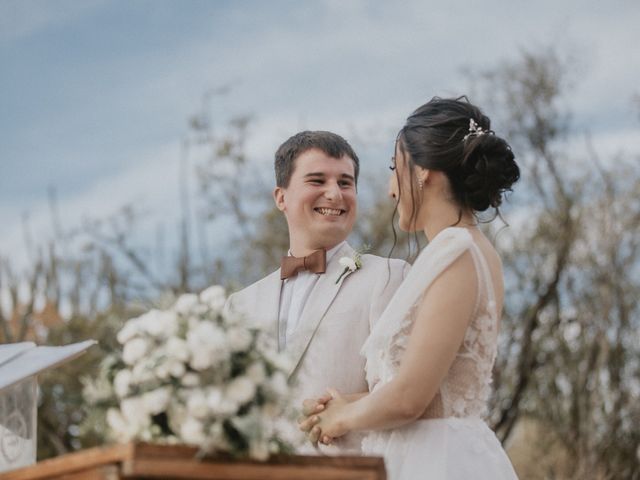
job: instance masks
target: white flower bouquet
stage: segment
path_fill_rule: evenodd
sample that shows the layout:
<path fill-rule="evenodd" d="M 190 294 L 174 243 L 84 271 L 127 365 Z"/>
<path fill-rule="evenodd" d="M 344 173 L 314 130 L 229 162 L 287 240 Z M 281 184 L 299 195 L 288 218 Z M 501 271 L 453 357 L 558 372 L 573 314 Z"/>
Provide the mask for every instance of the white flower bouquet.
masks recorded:
<path fill-rule="evenodd" d="M 189 294 L 181 295 L 169 310 L 152 310 L 136 318 L 130 319 L 118 333 L 117 340 L 123 346 L 122 351 L 112 354 L 103 361 L 98 377 L 85 383 L 85 397 L 90 403 L 109 407 L 106 413 L 106 422 L 113 438 L 119 441 L 139 440 L 162 443 L 184 443 L 198 446 L 204 454 L 225 453 L 235 456 L 264 460 L 272 453 L 290 453 L 296 440 L 293 419 L 289 419 L 289 387 L 287 381 L 288 359 L 277 352 L 277 347 L 270 337 L 259 329 L 247 326 L 240 315 L 222 312 L 226 299 L 223 287 L 212 286 L 199 295 Z"/>

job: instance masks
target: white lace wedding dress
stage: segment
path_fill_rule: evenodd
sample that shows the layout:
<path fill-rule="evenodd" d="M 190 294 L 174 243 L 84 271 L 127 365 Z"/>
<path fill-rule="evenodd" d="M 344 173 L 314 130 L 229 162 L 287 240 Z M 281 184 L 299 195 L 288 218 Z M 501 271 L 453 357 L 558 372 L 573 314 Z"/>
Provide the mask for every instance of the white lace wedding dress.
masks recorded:
<path fill-rule="evenodd" d="M 369 432 L 361 443 L 364 455 L 384 455 L 389 480 L 489 479 L 493 480 L 517 478 L 512 466 L 499 441 L 483 420 L 490 391 L 491 375 L 497 350 L 498 316 L 490 270 L 484 257 L 469 231 L 463 228 L 450 227 L 440 232 L 421 253 L 362 348 L 362 354 L 366 357 L 367 380 L 372 391 L 391 380 L 397 372 L 412 326 L 416 308 L 428 287 L 442 272 L 466 251 L 471 251 L 478 276 L 478 290 L 475 311 L 458 353 L 437 394 L 428 407 L 426 417 L 399 428 Z"/>

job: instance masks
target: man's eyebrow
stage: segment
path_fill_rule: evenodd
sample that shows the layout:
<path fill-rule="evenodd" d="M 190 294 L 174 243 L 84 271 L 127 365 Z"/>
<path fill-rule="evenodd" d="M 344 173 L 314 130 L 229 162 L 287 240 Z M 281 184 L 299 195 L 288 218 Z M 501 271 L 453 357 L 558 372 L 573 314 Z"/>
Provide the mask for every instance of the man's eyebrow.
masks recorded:
<path fill-rule="evenodd" d="M 324 178 L 325 174 L 321 172 L 311 172 L 304 175 L 304 178 Z M 344 173 L 339 176 L 343 179 L 347 179 L 352 181 L 355 182 L 355 177 L 349 174 Z"/>

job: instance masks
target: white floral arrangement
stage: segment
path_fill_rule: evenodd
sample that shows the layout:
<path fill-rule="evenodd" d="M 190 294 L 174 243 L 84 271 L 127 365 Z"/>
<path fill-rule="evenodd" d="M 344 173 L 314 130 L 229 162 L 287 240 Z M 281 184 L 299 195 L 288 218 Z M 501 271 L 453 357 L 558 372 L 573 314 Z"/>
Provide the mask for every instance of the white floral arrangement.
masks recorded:
<path fill-rule="evenodd" d="M 136 318 L 128 320 L 116 337 L 123 351 L 109 355 L 102 363 L 98 378 L 85 382 L 85 398 L 92 404 L 110 407 L 106 412 L 106 422 L 112 439 L 124 442 L 135 440 L 160 443 L 183 443 L 198 446 L 203 454 L 225 453 L 233 456 L 264 460 L 271 454 L 292 452 L 298 439 L 294 420 L 288 418 L 293 410 L 289 404 L 290 388 L 286 379 L 290 360 L 278 352 L 275 342 L 259 328 L 246 325 L 242 317 L 232 312 L 222 311 L 226 301 L 224 289 L 214 285 L 199 294 L 183 294 L 168 310 L 151 310 Z"/>

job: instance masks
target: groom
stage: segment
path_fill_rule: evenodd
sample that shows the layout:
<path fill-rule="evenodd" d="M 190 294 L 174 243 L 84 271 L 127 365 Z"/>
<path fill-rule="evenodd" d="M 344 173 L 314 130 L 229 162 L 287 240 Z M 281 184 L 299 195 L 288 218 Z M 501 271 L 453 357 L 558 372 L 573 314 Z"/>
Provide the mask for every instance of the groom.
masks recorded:
<path fill-rule="evenodd" d="M 356 220 L 357 204 L 356 191 L 360 161 L 350 145 L 340 135 L 323 131 L 304 131 L 293 136 L 281 145 L 275 155 L 276 186 L 273 195 L 277 208 L 285 215 L 288 226 L 290 247 L 278 270 L 229 297 L 227 307 L 245 314 L 249 321 L 263 324 L 278 340 L 279 349 L 287 352 L 293 361 L 289 375 L 297 380 L 296 397 L 300 405 L 303 399 L 321 397 L 328 386 L 346 394 L 362 392 L 369 390 L 365 379 L 364 360 L 358 352 L 404 276 L 407 264 L 400 260 L 363 255 L 358 269 L 349 269 L 344 266 L 357 258 L 357 253 L 346 241 Z M 330 447 L 321 447 L 328 453 L 359 453 L 360 438 L 352 434 Z"/>

